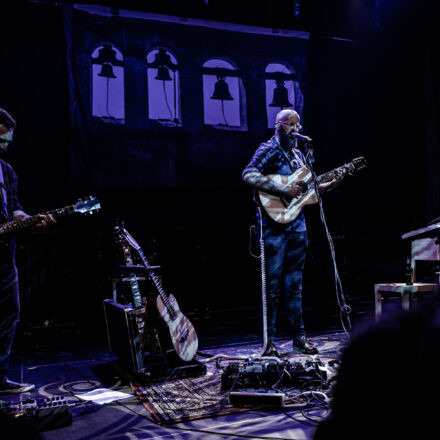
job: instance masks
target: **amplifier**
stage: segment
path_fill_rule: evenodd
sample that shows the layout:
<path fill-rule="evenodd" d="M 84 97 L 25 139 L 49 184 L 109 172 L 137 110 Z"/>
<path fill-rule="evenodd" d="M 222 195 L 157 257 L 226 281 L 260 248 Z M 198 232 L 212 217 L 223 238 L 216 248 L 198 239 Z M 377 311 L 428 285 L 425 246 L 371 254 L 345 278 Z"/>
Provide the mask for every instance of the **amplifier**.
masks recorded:
<path fill-rule="evenodd" d="M 104 308 L 108 339 L 111 352 L 116 356 L 123 367 L 132 373 L 142 373 L 144 370 L 144 365 L 142 349 L 140 337 L 136 319 L 136 314 L 134 309 L 128 305 L 122 305 L 107 298 L 104 302 Z"/>
<path fill-rule="evenodd" d="M 177 359 L 172 362 L 169 361 L 161 355 L 155 355 L 150 352 L 143 353 L 138 327 L 136 320 L 136 311 L 130 305 L 122 305 L 108 298 L 104 302 L 104 308 L 108 339 L 111 352 L 117 356 L 120 366 L 120 372 L 128 377 L 135 377 L 139 384 L 144 381 L 150 383 L 159 381 L 180 379 L 186 377 L 197 377 L 206 374 L 206 365 L 197 361 L 185 362 Z"/>

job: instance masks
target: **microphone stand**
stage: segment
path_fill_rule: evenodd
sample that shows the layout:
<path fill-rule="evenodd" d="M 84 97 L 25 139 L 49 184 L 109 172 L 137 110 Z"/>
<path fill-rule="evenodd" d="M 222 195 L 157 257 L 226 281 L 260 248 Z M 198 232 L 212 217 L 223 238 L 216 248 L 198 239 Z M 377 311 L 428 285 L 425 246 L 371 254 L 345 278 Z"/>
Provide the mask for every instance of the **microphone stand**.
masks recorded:
<path fill-rule="evenodd" d="M 310 142 L 303 142 L 304 147 L 306 163 L 311 173 L 312 180 L 314 189 L 318 203 L 320 212 L 320 217 L 325 229 L 331 253 L 334 268 L 335 286 L 336 296 L 340 312 L 341 323 L 345 333 L 348 334 L 347 327 L 351 331 L 351 323 L 349 315 L 351 311 L 351 307 L 347 305 L 344 294 L 342 284 L 337 266 L 335 250 L 333 239 L 329 231 L 326 220 L 321 196 L 319 192 L 319 185 L 318 178 L 314 170 L 315 159 L 314 154 L 314 149 L 310 146 Z M 344 323 L 343 315 L 346 315 L 347 329 Z"/>
<path fill-rule="evenodd" d="M 317 199 L 320 206 L 322 205 L 322 200 L 319 193 L 318 188 L 318 179 L 316 174 L 314 170 L 315 159 L 314 154 L 314 150 L 310 145 L 310 143 L 306 142 L 303 143 L 304 147 L 306 163 L 308 167 L 311 172 L 312 180 Z"/>

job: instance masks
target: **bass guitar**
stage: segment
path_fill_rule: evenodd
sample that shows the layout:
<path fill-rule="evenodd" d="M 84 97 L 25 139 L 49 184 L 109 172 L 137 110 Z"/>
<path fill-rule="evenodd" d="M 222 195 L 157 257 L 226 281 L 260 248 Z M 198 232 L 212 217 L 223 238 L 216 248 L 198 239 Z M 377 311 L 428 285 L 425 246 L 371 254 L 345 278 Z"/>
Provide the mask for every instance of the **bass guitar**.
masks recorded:
<path fill-rule="evenodd" d="M 136 321 L 140 337 L 141 346 L 144 346 L 145 318 L 145 310 L 139 285 L 137 275 L 133 272 L 129 274 L 128 278 L 132 294 L 134 306 L 134 310 L 136 311 Z M 120 244 L 122 249 L 125 263 L 128 267 L 133 265 L 133 261 L 129 244 L 126 240 L 123 227 L 122 225 L 117 225 L 114 230 L 117 242 Z"/>
<path fill-rule="evenodd" d="M 42 215 L 52 215 L 55 219 L 75 213 L 93 213 L 101 208 L 100 203 L 96 197 L 89 197 L 85 200 L 78 200 L 77 204 L 66 206 L 66 207 L 50 211 L 43 214 L 39 214 L 22 219 L 7 222 L 0 224 L 0 239 L 3 239 L 16 233 L 26 229 L 30 229 L 40 223 Z"/>
<path fill-rule="evenodd" d="M 180 359 L 187 362 L 193 360 L 196 355 L 198 347 L 198 340 L 196 332 L 191 322 L 181 311 L 175 297 L 171 294 L 167 295 L 164 290 L 161 283 L 148 261 L 140 246 L 128 232 L 124 227 L 123 233 L 126 240 L 138 253 L 145 267 L 149 269 L 148 276 L 156 288 L 158 293 L 156 304 L 159 314 L 167 326 L 169 331 L 169 335 L 175 352 Z"/>
<path fill-rule="evenodd" d="M 257 191 L 261 205 L 269 216 L 277 223 L 283 224 L 292 222 L 306 205 L 317 203 L 317 198 L 311 172 L 308 168 L 302 167 L 296 170 L 290 175 L 282 175 L 274 174 L 265 176 L 278 183 L 283 185 L 298 184 L 302 189 L 302 193 L 297 197 L 290 200 L 261 191 Z M 317 183 L 323 190 L 333 180 L 338 176 L 342 174 L 352 175 L 359 170 L 366 167 L 366 160 L 363 156 L 354 159 L 350 162 L 317 177 Z"/>

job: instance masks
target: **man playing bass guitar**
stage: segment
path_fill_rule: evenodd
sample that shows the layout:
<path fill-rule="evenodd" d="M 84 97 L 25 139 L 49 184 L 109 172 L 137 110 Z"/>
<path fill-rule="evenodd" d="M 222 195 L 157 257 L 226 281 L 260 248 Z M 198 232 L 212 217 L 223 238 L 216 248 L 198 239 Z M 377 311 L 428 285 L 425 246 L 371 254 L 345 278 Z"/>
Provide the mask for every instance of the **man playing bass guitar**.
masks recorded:
<path fill-rule="evenodd" d="M 19 315 L 20 306 L 17 271 L 15 263 L 15 242 L 14 237 L 0 242 L 0 394 L 29 392 L 35 387 L 31 384 L 17 383 L 7 379 L 7 373 L 11 348 Z M 29 217 L 22 209 L 18 201 L 17 190 L 17 177 L 12 167 L 0 158 L 0 223 Z M 12 141 L 15 122 L 9 113 L 0 108 L 0 154 L 6 152 L 9 145 Z M 43 215 L 36 226 L 40 227 L 55 222 L 53 215 Z"/>
<path fill-rule="evenodd" d="M 302 315 L 302 285 L 303 271 L 308 243 L 305 219 L 302 211 L 290 222 L 278 223 L 270 218 L 263 208 L 259 212 L 263 212 L 261 222 L 263 226 L 264 247 L 267 264 L 267 290 L 268 321 L 267 328 L 268 343 L 263 354 L 273 356 L 279 355 L 273 340 L 276 333 L 275 326 L 279 297 L 284 292 L 290 333 L 293 341 L 293 353 L 316 354 L 319 350 L 307 342 Z M 306 161 L 303 154 L 296 147 L 296 141 L 291 134 L 299 132 L 300 126 L 300 118 L 296 110 L 286 109 L 279 112 L 276 117 L 274 137 L 259 146 L 252 159 L 243 172 L 243 180 L 257 190 L 287 200 L 299 197 L 304 189 L 296 183 L 284 184 L 268 177 L 273 174 L 284 176 L 291 175 L 297 169 L 306 167 Z M 336 174 L 333 180 L 319 187 L 320 191 L 331 189 L 343 178 L 343 174 Z"/>

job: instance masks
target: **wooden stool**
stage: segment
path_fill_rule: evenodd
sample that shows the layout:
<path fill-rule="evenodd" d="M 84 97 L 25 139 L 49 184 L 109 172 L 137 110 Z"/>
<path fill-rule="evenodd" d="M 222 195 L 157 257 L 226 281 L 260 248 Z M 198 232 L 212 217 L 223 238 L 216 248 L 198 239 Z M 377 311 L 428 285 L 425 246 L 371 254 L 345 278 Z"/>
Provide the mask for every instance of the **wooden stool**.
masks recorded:
<path fill-rule="evenodd" d="M 401 298 L 402 309 L 405 311 L 410 311 L 410 301 L 416 297 L 419 293 L 429 292 L 437 294 L 438 290 L 438 284 L 420 283 L 413 283 L 411 286 L 404 283 L 389 283 L 387 284 L 375 284 L 375 313 L 377 320 L 382 311 L 382 304 L 383 296 L 389 294 L 400 294 Z"/>

